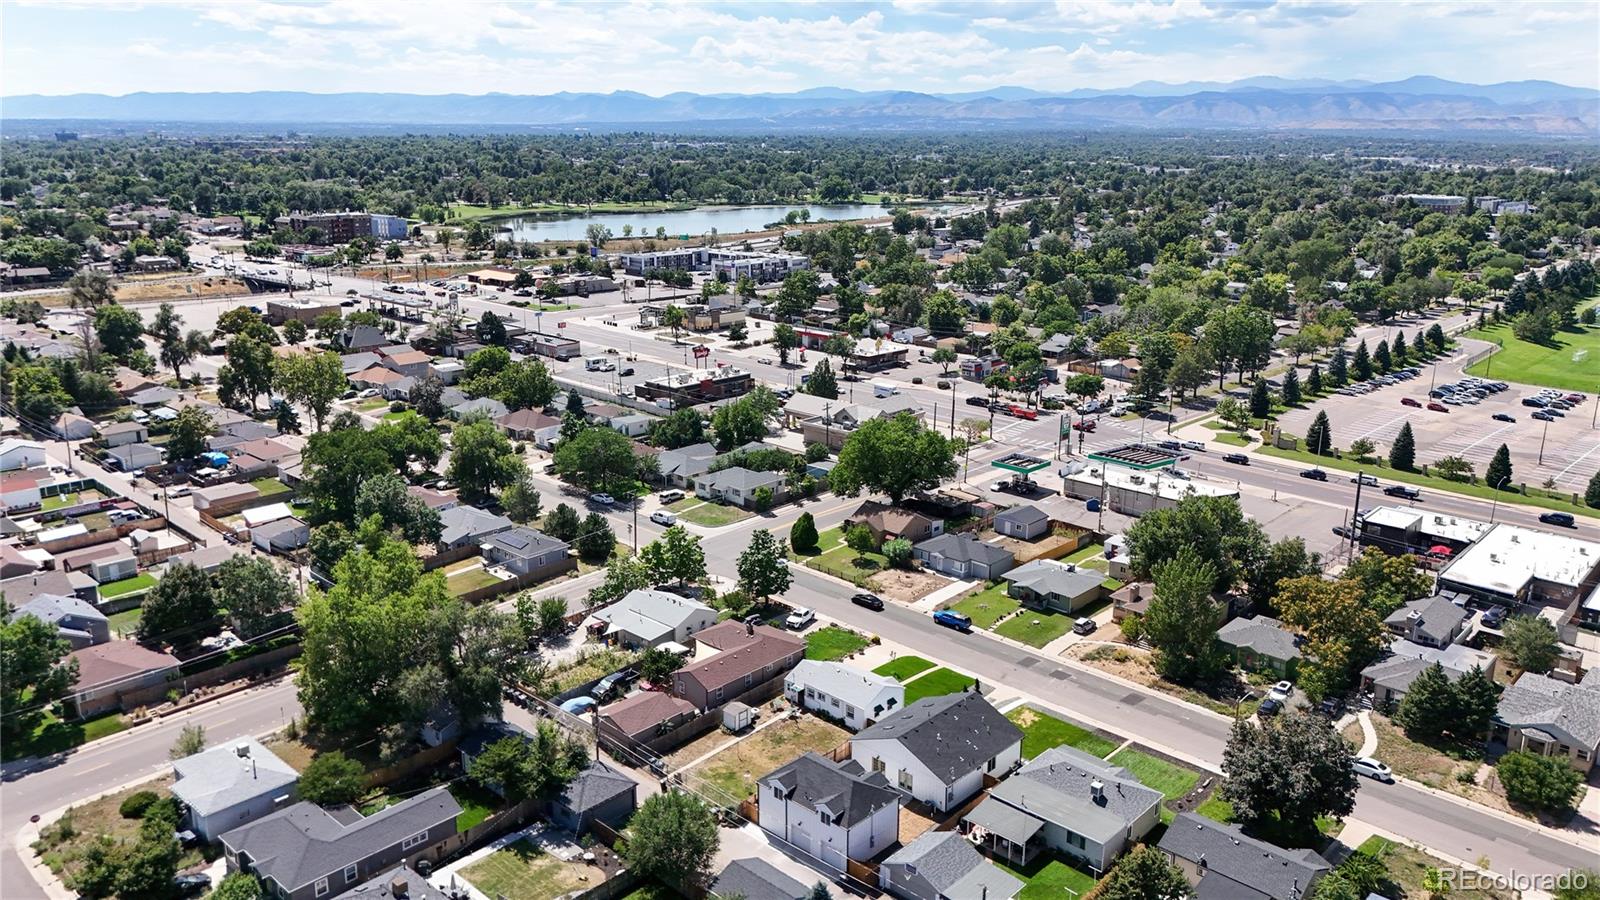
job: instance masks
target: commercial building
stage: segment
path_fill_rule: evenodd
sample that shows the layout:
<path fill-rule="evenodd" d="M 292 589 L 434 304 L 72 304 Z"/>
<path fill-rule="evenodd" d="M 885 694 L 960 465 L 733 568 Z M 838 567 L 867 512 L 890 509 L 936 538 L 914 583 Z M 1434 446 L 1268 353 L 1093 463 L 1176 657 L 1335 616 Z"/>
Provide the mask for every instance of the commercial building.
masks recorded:
<path fill-rule="evenodd" d="M 1501 523 L 1490 526 L 1480 539 L 1458 555 L 1439 573 L 1437 584 L 1440 591 L 1453 591 L 1487 602 L 1511 606 L 1526 604 L 1574 607 L 1600 585 L 1600 543 Z"/>
<path fill-rule="evenodd" d="M 408 222 L 404 217 L 376 213 L 370 215 L 371 236 L 384 241 L 396 241 L 406 239 L 409 235 Z"/>
<path fill-rule="evenodd" d="M 347 243 L 355 238 L 371 236 L 373 232 L 372 217 L 367 212 L 292 213 L 288 218 L 288 224 L 291 230 L 304 233 L 309 243 L 326 245 Z"/>
<path fill-rule="evenodd" d="M 572 359 L 581 355 L 581 346 L 578 340 L 537 332 L 533 332 L 513 338 L 510 342 L 513 349 L 523 353 L 530 353 L 560 360 Z"/>
<path fill-rule="evenodd" d="M 1109 510 L 1137 517 L 1153 510 L 1172 508 L 1188 496 L 1239 497 L 1237 488 L 1187 478 L 1159 471 L 1138 472 L 1118 465 L 1095 463 L 1086 467 L 1077 463 L 1062 471 L 1066 496 L 1086 500 L 1103 498 Z"/>
<path fill-rule="evenodd" d="M 726 274 L 729 281 L 736 281 L 741 277 L 748 277 L 757 282 L 763 282 L 781 279 L 791 271 L 810 268 L 810 259 L 798 254 L 765 253 L 723 248 L 700 247 L 620 254 L 619 262 L 624 272 L 630 275 L 641 276 L 653 271 L 669 269 Z"/>
<path fill-rule="evenodd" d="M 1466 206 L 1467 197 L 1458 195 L 1418 194 L 1401 194 L 1396 196 L 1396 200 L 1407 200 L 1424 209 L 1448 213 L 1460 211 Z"/>
<path fill-rule="evenodd" d="M 309 326 L 319 317 L 328 313 L 342 314 L 341 306 L 337 301 L 304 299 L 290 300 L 268 300 L 266 308 L 266 322 L 275 326 L 284 324 L 289 321 L 299 321 Z"/>
<path fill-rule="evenodd" d="M 732 366 L 694 371 L 674 372 L 644 381 L 634 386 L 635 398 L 650 401 L 667 400 L 673 409 L 717 400 L 741 396 L 754 388 L 754 380 L 751 372 Z"/>

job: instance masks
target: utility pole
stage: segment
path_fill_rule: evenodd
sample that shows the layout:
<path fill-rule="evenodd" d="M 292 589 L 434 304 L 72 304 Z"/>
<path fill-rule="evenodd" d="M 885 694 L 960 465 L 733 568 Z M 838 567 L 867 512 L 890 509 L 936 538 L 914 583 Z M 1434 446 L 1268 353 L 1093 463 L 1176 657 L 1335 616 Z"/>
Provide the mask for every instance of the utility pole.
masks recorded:
<path fill-rule="evenodd" d="M 1538 464 L 1542 466 L 1542 459 L 1545 446 L 1545 440 L 1547 435 L 1550 418 L 1543 419 L 1543 428 L 1541 432 L 1541 436 L 1540 447 L 1538 455 Z M 1596 403 L 1600 403 L 1599 399 Z"/>
<path fill-rule="evenodd" d="M 1354 550 L 1357 540 L 1357 519 L 1359 515 L 1361 493 L 1364 486 L 1364 480 L 1365 474 L 1364 470 L 1358 470 L 1357 483 L 1357 488 L 1352 509 L 1350 524 L 1350 555 L 1353 559 Z"/>

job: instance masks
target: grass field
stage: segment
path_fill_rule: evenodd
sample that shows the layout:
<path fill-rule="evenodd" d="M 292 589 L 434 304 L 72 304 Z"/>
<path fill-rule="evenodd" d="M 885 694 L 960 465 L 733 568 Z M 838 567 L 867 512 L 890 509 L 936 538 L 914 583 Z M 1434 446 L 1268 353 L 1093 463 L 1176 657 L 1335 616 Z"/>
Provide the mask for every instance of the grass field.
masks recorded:
<path fill-rule="evenodd" d="M 830 625 L 811 632 L 806 637 L 807 649 L 806 658 L 811 660 L 834 661 L 840 660 L 865 648 L 869 643 L 868 639 L 859 633 L 836 625 Z"/>
<path fill-rule="evenodd" d="M 1102 758 L 1114 750 L 1117 744 L 1088 730 L 1028 706 L 1020 706 L 1009 713 L 1007 717 L 1023 731 L 1022 756 L 1030 759 L 1054 747 L 1065 745 Z"/>
<path fill-rule="evenodd" d="M 276 478 L 268 477 L 257 479 L 249 483 L 260 492 L 263 498 L 270 497 L 289 492 L 291 488 Z"/>
<path fill-rule="evenodd" d="M 125 730 L 127 726 L 120 713 L 112 712 L 99 717 L 79 722 L 67 723 L 47 713 L 41 722 L 26 739 L 8 743 L 0 755 L 5 761 L 32 756 L 45 756 L 63 752 L 103 737 Z"/>
<path fill-rule="evenodd" d="M 1027 644 L 1037 648 L 1042 647 L 1071 630 L 1076 616 L 1043 610 L 1028 609 L 1002 623 L 994 629 L 995 633 Z"/>
<path fill-rule="evenodd" d="M 941 696 L 966 690 L 975 684 L 975 679 L 946 668 L 938 668 L 906 683 L 906 692 L 905 703 L 908 705 L 926 697 Z"/>
<path fill-rule="evenodd" d="M 147 590 L 157 584 L 157 579 L 148 573 L 140 573 L 131 577 L 102 585 L 99 590 L 100 596 L 107 599 L 124 596 L 135 592 Z"/>
<path fill-rule="evenodd" d="M 735 506 L 708 502 L 692 495 L 666 507 L 684 521 L 707 527 L 719 527 L 739 522 L 751 517 L 753 514 Z"/>
<path fill-rule="evenodd" d="M 851 736 L 844 729 L 816 717 L 802 717 L 765 727 L 690 770 L 691 775 L 705 780 L 727 795 L 730 801 L 748 796 L 752 792 L 756 780 L 808 751 L 826 753 L 843 744 Z"/>
<path fill-rule="evenodd" d="M 470 782 L 460 781 L 450 784 L 449 791 L 463 809 L 456 819 L 458 831 L 463 832 L 485 820 L 501 803 L 497 796 Z"/>
<path fill-rule="evenodd" d="M 1213 439 L 1215 442 L 1227 445 L 1241 447 L 1250 445 L 1250 440 L 1235 433 L 1231 432 L 1218 432 Z"/>
<path fill-rule="evenodd" d="M 888 676 L 904 682 L 929 669 L 934 668 L 935 664 L 929 660 L 916 656 L 908 655 L 898 657 L 877 667 L 873 671 L 877 674 Z"/>
<path fill-rule="evenodd" d="M 996 622 L 1014 612 L 1020 607 L 1020 603 L 1006 594 L 1007 582 L 1001 582 L 975 594 L 971 595 L 948 607 L 969 616 L 976 628 L 987 629 L 993 628 Z"/>
<path fill-rule="evenodd" d="M 135 607 L 108 616 L 108 623 L 113 634 L 132 634 L 137 628 L 142 616 L 142 607 Z"/>
<path fill-rule="evenodd" d="M 1128 769 L 1143 785 L 1162 792 L 1168 801 L 1184 796 L 1193 789 L 1200 779 L 1199 773 L 1129 747 L 1110 756 L 1108 761 Z M 1161 821 L 1170 822 L 1174 815 L 1164 804 L 1161 810 Z"/>
<path fill-rule="evenodd" d="M 492 585 L 497 584 L 501 579 L 479 566 L 475 566 L 447 576 L 447 588 L 452 596 L 459 596 L 468 592 Z"/>
<path fill-rule="evenodd" d="M 67 493 L 43 498 L 41 505 L 41 512 L 49 512 L 70 506 L 78 502 L 79 495 L 75 493 Z"/>
<path fill-rule="evenodd" d="M 1544 386 L 1593 394 L 1600 390 L 1600 326 L 1578 326 L 1576 331 L 1558 331 L 1549 345 L 1536 344 L 1516 339 L 1509 324 L 1468 332 L 1466 336 L 1501 343 L 1501 349 L 1466 369 L 1470 374 L 1524 384 Z"/>
<path fill-rule="evenodd" d="M 1093 876 L 1075 868 L 1049 854 L 1042 854 L 1025 867 L 1014 867 L 997 858 L 995 864 L 1024 882 L 1025 886 L 1017 896 L 1018 900 L 1068 900 L 1082 896 L 1096 885 L 1096 880 Z"/>
<path fill-rule="evenodd" d="M 549 900 L 570 893 L 581 891 L 593 886 L 595 871 L 580 863 L 567 863 L 545 852 L 526 836 L 464 868 L 459 873 L 487 897 L 502 897 L 506 900 Z"/>

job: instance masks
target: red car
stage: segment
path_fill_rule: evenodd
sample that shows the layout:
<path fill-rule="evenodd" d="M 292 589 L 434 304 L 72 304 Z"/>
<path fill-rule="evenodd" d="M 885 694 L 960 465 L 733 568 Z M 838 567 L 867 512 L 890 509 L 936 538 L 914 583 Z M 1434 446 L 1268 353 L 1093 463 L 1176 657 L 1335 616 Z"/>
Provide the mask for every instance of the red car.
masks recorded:
<path fill-rule="evenodd" d="M 1441 403 L 1431 402 L 1426 406 L 1429 410 L 1447 413 L 1449 412 L 1449 408 Z"/>
<path fill-rule="evenodd" d="M 1085 432 L 1094 432 L 1097 424 L 1091 420 L 1079 420 L 1072 425 L 1073 429 Z"/>
<path fill-rule="evenodd" d="M 1409 397 L 1405 397 L 1401 399 L 1402 405 L 1410 407 L 1421 407 L 1421 403 L 1416 399 Z"/>
<path fill-rule="evenodd" d="M 1026 407 L 1013 405 L 1008 408 L 1010 413 L 1014 417 L 1030 421 L 1037 420 L 1038 416 L 1037 411 Z"/>

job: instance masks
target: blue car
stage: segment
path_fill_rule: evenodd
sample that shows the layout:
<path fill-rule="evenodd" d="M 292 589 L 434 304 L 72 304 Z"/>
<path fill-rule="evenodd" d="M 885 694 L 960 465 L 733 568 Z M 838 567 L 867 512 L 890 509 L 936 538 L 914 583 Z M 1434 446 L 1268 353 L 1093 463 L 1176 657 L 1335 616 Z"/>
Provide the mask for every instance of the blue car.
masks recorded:
<path fill-rule="evenodd" d="M 933 613 L 934 621 L 939 624 L 962 632 L 971 631 L 971 620 L 968 616 L 952 610 L 938 610 Z"/>

